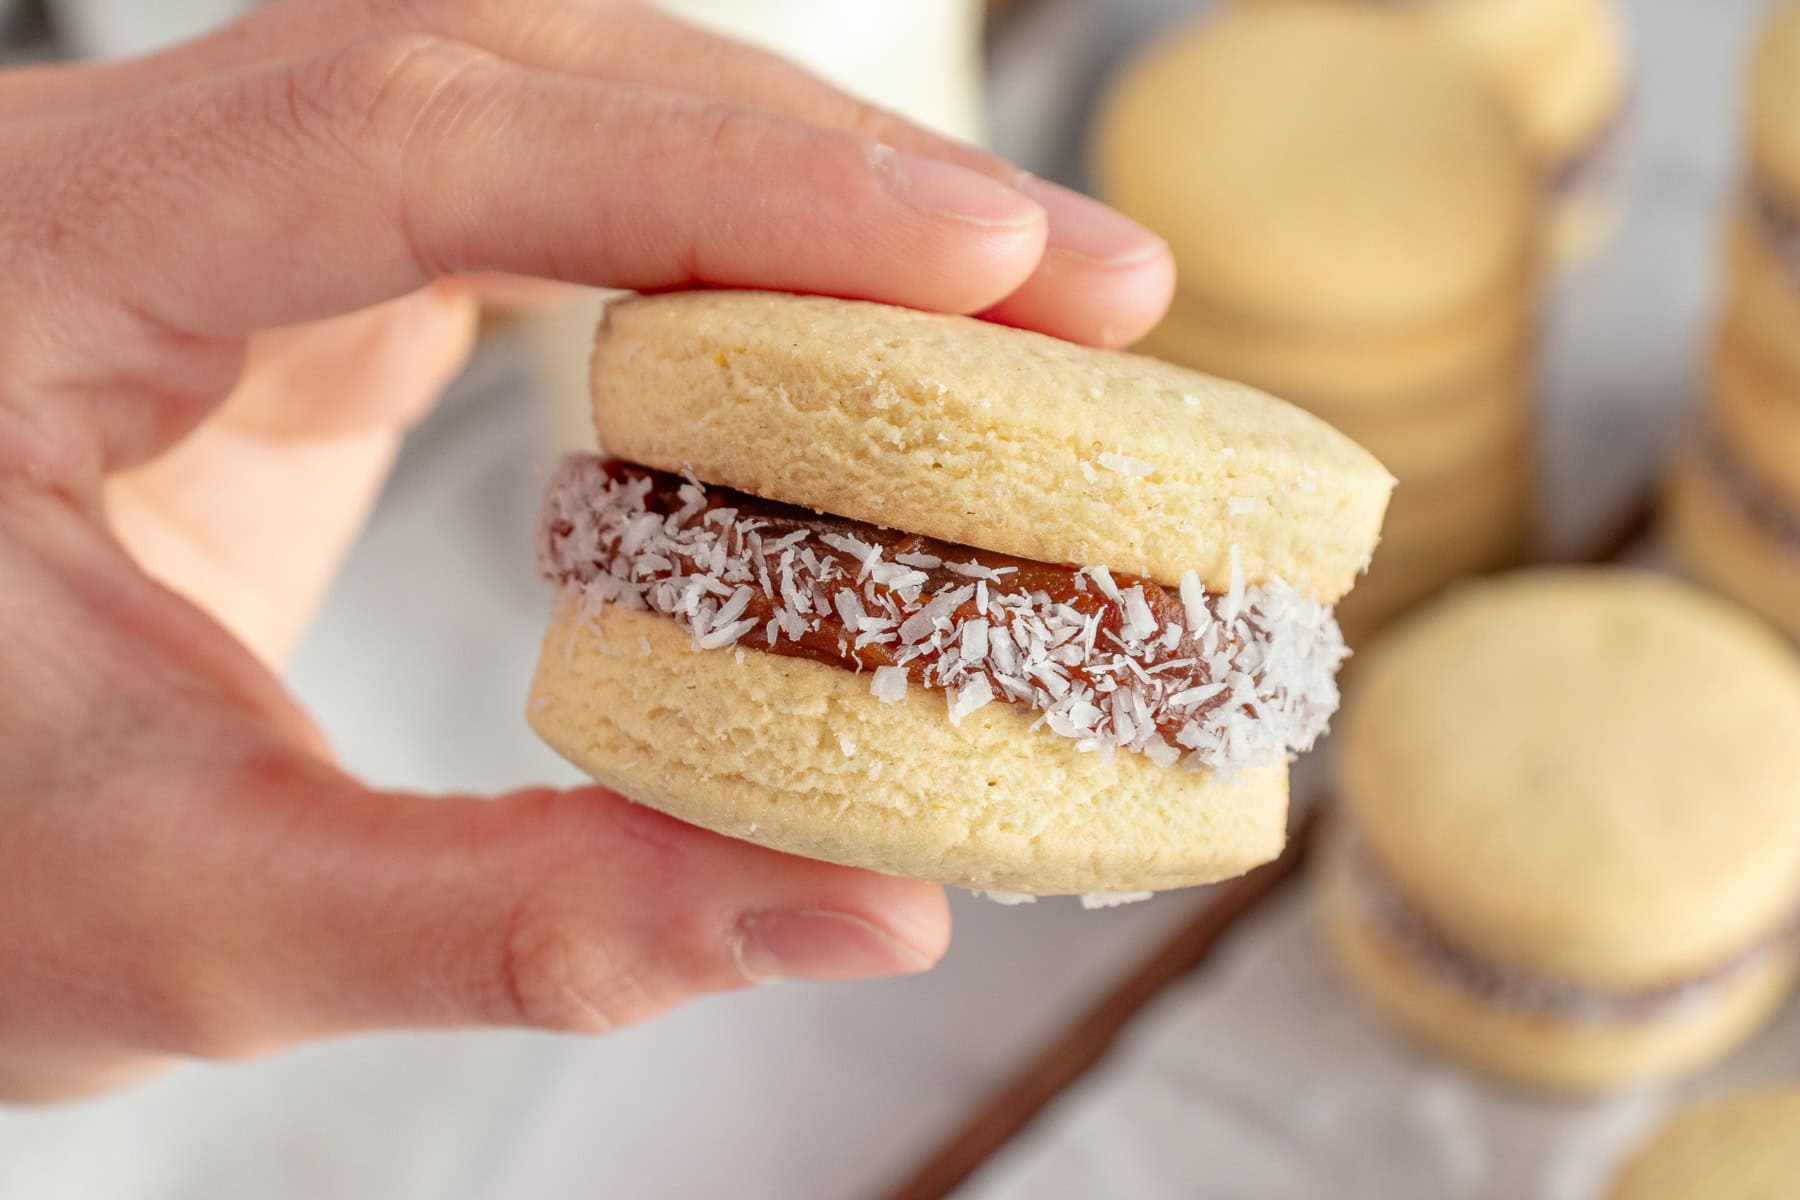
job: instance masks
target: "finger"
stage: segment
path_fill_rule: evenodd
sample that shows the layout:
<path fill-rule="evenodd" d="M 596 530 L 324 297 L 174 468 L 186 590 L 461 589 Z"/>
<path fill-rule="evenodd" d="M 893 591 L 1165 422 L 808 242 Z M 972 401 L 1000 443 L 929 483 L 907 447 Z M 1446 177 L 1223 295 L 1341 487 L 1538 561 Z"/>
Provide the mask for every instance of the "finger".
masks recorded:
<path fill-rule="evenodd" d="M 1051 244 L 1030 280 L 983 315 L 988 319 L 1102 347 L 1117 348 L 1135 343 L 1161 319 L 1173 296 L 1176 278 L 1175 262 L 1165 243 L 1098 201 L 1047 181 L 1032 179 L 1021 183 L 1021 191 L 1044 206 L 1049 215 Z"/>
<path fill-rule="evenodd" d="M 783 57 L 693 27 L 647 5 L 573 0 L 539 5 L 523 20 L 515 0 L 458 0 L 454 3 L 306 3 L 274 5 L 219 35 L 154 57 L 105 68 L 84 80 L 61 80 L 59 104 L 71 104 L 73 96 L 132 96 L 242 64 L 325 50 L 355 36 L 424 32 L 476 45 L 526 67 L 671 89 L 789 117 L 965 167 L 1038 199 L 1050 213 L 1042 267 L 991 314 L 995 319 L 1079 341 L 1116 347 L 1136 340 L 1159 320 L 1172 291 L 1173 263 L 1160 238 L 1115 211 L 1029 177 L 997 155 L 934 132 L 847 94 Z"/>
<path fill-rule="evenodd" d="M 472 289 L 459 280 L 444 282 L 381 305 L 322 321 L 268 331 L 251 338 L 244 375 L 219 413 L 218 421 L 240 431 L 277 439 L 319 439 L 373 432 L 403 432 L 422 418 L 473 351 L 479 316 Z"/>
<path fill-rule="evenodd" d="M 112 530 L 145 573 L 202 607 L 271 666 L 284 662 L 299 642 L 334 573 L 367 517 L 397 451 L 401 433 L 430 406 L 462 365 L 472 347 L 476 305 L 450 289 L 436 288 L 348 317 L 259 337 L 252 342 L 248 369 L 217 420 L 202 425 L 167 454 L 106 481 L 104 496 Z"/>
<path fill-rule="evenodd" d="M 445 274 L 491 270 L 606 286 L 660 288 L 697 283 L 831 293 L 958 312 L 985 308 L 1017 288 L 1043 252 L 1044 210 L 1015 191 L 966 170 L 767 115 L 651 90 L 534 73 L 461 45 L 410 38 L 190 88 L 55 132 L 61 148 L 11 189 L 12 197 L 54 196 L 62 223 L 92 230 L 84 245 L 131 248 L 135 270 L 121 281 L 114 256 L 71 263 L 96 295 L 124 286 L 125 300 L 170 330 L 215 337 L 315 319 L 385 300 Z M 73 161 L 85 172 L 98 160 L 135 185 L 130 196 L 84 197 L 94 182 L 56 177 Z"/>
<path fill-rule="evenodd" d="M 209 1031 L 178 1051 L 236 1056 L 302 1038 L 379 1028 L 499 1025 L 594 1033 L 629 1025 L 703 994 L 783 979 L 853 979 L 923 971 L 942 954 L 948 935 L 947 905 L 936 887 L 784 856 L 694 828 L 599 790 L 524 793 L 494 802 L 370 794 L 309 763 L 277 760 L 256 765 L 235 781 L 254 805 L 234 805 L 243 821 L 218 821 L 194 855 L 207 885 L 187 888 L 165 920 L 205 932 L 190 961 L 172 965 L 158 988 L 179 988 L 184 1012 L 176 1027 Z"/>

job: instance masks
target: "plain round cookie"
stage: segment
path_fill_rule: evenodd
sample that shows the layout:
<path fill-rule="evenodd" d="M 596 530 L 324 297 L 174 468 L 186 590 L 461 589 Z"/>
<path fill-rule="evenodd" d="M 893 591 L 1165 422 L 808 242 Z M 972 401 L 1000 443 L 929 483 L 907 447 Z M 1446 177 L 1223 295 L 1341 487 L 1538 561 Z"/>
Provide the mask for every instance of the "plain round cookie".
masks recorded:
<path fill-rule="evenodd" d="M 1676 1076 L 1715 1059 L 1757 1031 L 1790 992 L 1798 964 L 1794 955 L 1776 956 L 1723 986 L 1706 1002 L 1685 1006 L 1653 1019 L 1612 1023 L 1559 1021 L 1491 1005 L 1454 984 L 1380 931 L 1370 920 L 1351 871 L 1342 837 L 1327 833 L 1311 872 L 1313 908 L 1327 952 L 1353 990 L 1379 1015 L 1420 1044 L 1476 1070 L 1529 1088 L 1576 1094 L 1599 1093 L 1629 1084 Z M 1688 1199 L 1709 1193 L 1685 1193 Z"/>
<path fill-rule="evenodd" d="M 1380 329 L 1463 309 L 1500 290 L 1532 252 L 1539 205 L 1535 174 L 1503 102 L 1458 54 L 1415 23 L 1372 5 L 1294 1 L 1230 7 L 1161 39 L 1125 67 L 1102 105 L 1093 153 L 1104 197 L 1166 238 L 1181 269 L 1181 289 L 1251 318 Z"/>
<path fill-rule="evenodd" d="M 1173 586 L 1190 569 L 1215 593 L 1229 590 L 1234 546 L 1246 580 L 1282 579 L 1329 603 L 1349 589 L 1373 550 L 1393 480 L 1371 455 L 1312 415 L 1260 392 L 1135 355 L 1096 350 L 976 320 L 858 302 L 753 292 L 699 292 L 629 299 L 612 305 L 597 336 L 593 370 L 596 422 L 603 449 L 625 459 L 804 507 L 1034 560 L 1108 566 Z"/>
<path fill-rule="evenodd" d="M 1710 365 L 1706 408 L 1734 453 L 1742 459 L 1748 472 L 1800 514 L 1800 378 L 1784 382 L 1747 338 L 1728 327 L 1722 331 Z M 1800 339 L 1800 326 L 1794 334 Z"/>
<path fill-rule="evenodd" d="M 1540 332 L 1535 273 L 1521 270 L 1509 282 L 1454 312 L 1390 327 L 1315 327 L 1263 317 L 1248 317 L 1191 295 L 1178 294 L 1164 319 L 1134 347 L 1143 353 L 1260 387 L 1317 412 L 1329 406 L 1398 414 L 1429 404 L 1532 356 Z"/>
<path fill-rule="evenodd" d="M 1741 209 L 1728 226 L 1727 258 L 1729 265 L 1728 319 L 1783 378 L 1800 381 L 1800 274 L 1785 266 Z"/>
<path fill-rule="evenodd" d="M 1516 455 L 1530 442 L 1536 419 L 1536 374 L 1523 362 L 1469 385 L 1467 389 L 1406 410 L 1376 413 L 1324 405 L 1313 406 L 1310 410 L 1369 451 L 1399 480 L 1384 529 L 1384 541 L 1393 535 L 1392 523 L 1399 512 L 1399 498 L 1411 486 L 1450 480 L 1509 451 Z"/>
<path fill-rule="evenodd" d="M 1668 1119 L 1626 1159 L 1606 1196 L 1606 1200 L 1792 1200 L 1800 1183 L 1800 1085 L 1762 1088 L 1694 1103 Z"/>
<path fill-rule="evenodd" d="M 1788 0 L 1772 7 L 1752 58 L 1747 88 L 1748 149 L 1753 173 L 1760 184 L 1773 189 L 1792 207 L 1800 210 L 1800 3 Z"/>
<path fill-rule="evenodd" d="M 1233 877 L 1278 856 L 1286 838 L 1286 765 L 1240 771 L 1230 782 L 1210 772 L 1162 768 L 1137 753 L 1079 753 L 1069 740 L 1032 726 L 1033 715 L 997 703 L 950 724 L 943 695 L 913 686 L 897 704 L 875 699 L 865 676 L 807 660 L 756 652 L 695 651 L 687 634 L 660 615 L 602 605 L 590 612 L 563 597 L 547 632 L 528 706 L 528 722 L 553 749 L 607 787 L 691 824 L 801 856 L 962 887 L 1032 894 L 1123 893 L 1179 888 Z"/>
<path fill-rule="evenodd" d="M 1615 0 L 1433 0 L 1401 8 L 1464 54 L 1501 91 L 1520 124 L 1526 144 L 1540 162 L 1556 162 L 1588 145 L 1614 121 L 1629 89 L 1630 65 L 1624 14 Z"/>
<path fill-rule="evenodd" d="M 1601 987 L 1631 986 L 1702 971 L 1791 921 L 1800 901 L 1800 811 L 1792 792 L 1800 771 L 1800 660 L 1775 633 L 1728 603 L 1668 578 L 1625 570 L 1545 569 L 1463 584 L 1392 631 L 1362 657 L 1338 727 L 1340 796 L 1371 852 L 1434 925 L 1495 964 Z"/>
<path fill-rule="evenodd" d="M 1753 524 L 1713 479 L 1710 469 L 1691 450 L 1682 453 L 1672 468 L 1665 494 L 1662 522 L 1673 561 L 1684 574 L 1732 599 L 1796 641 L 1800 641 L 1800 554 L 1778 543 Z"/>
<path fill-rule="evenodd" d="M 1468 511 L 1451 535 L 1434 535 L 1422 540 L 1385 539 L 1374 556 L 1368 576 L 1338 606 L 1335 614 L 1348 645 L 1359 650 L 1397 617 L 1466 577 L 1483 575 L 1519 565 L 1529 557 L 1537 513 L 1536 496 L 1521 485 L 1476 509 Z M 1341 677 L 1348 688 L 1362 660 L 1360 655 L 1349 660 Z"/>
<path fill-rule="evenodd" d="M 1384 548 L 1403 547 L 1412 550 L 1446 547 L 1486 531 L 1511 526 L 1508 516 L 1528 506 L 1535 487 L 1537 459 L 1528 431 L 1520 429 L 1508 440 L 1482 449 L 1478 457 L 1430 477 L 1404 480 L 1397 488 L 1383 532 L 1383 541 L 1372 561 L 1369 576 L 1374 576 Z"/>

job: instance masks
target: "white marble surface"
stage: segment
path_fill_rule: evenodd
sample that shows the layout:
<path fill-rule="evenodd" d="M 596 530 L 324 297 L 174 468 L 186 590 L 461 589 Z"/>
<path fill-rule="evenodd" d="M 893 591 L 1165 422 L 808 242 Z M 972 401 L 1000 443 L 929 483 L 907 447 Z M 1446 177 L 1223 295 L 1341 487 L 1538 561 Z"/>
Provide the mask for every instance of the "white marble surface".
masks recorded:
<path fill-rule="evenodd" d="M 787 986 L 709 1000 L 635 1031 L 593 1042 L 505 1034 L 376 1038 L 319 1047 L 251 1067 L 193 1069 L 101 1103 L 48 1113 L 0 1113 L 0 1200 L 440 1198 L 815 1197 L 872 1195 L 925 1152 L 1047 1036 L 1191 911 L 1200 898 L 1177 895 L 1132 908 L 1087 915 L 1068 902 L 1005 910 L 957 897 L 957 941 L 945 966 L 928 978 L 845 987 Z M 413 446 L 292 677 L 350 763 L 378 782 L 426 788 L 500 787 L 570 775 L 531 739 L 519 715 L 545 599 L 530 575 L 526 535 L 548 439 L 516 359 L 492 357 Z M 1632 7 L 1648 66 L 1627 236 L 1614 253 L 1570 282 L 1558 304 L 1552 346 L 1553 495 L 1561 541 L 1579 541 L 1649 467 L 1687 395 L 1709 289 L 1713 213 L 1729 188 L 1732 138 L 1728 81 L 1750 6 L 1745 0 L 1638 0 Z M 1069 123 L 1097 70 L 1173 5 L 1152 0 L 1075 0 L 1077 17 L 1057 16 L 1055 0 L 1001 64 L 992 120 L 997 140 L 1036 168 L 1070 174 L 1077 129 Z M 1227 1138 L 1218 1151 L 1227 1164 L 1259 1143 Z M 1279 1044 L 1284 1029 L 1268 1024 L 1244 1032 Z"/>

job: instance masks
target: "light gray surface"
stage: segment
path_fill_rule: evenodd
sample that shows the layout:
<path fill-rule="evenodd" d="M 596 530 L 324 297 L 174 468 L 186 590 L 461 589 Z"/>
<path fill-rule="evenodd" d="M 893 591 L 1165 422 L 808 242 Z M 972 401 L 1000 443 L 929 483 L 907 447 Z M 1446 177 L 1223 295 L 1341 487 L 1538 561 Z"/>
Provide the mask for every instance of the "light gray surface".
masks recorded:
<path fill-rule="evenodd" d="M 1767 1029 L 1724 1063 L 1677 1088 L 1639 1089 L 1600 1103 L 1566 1103 L 1475 1082 L 1454 1068 L 1407 1048 L 1345 991 L 1319 953 L 1312 914 L 1297 892 L 1258 914 L 1235 934 L 1209 972 L 1174 989 L 1143 1015 L 1108 1062 L 958 1193 L 958 1200 L 1085 1200 L 1094 1196 L 1139 1200 L 1594 1200 L 1617 1159 L 1678 1098 L 1800 1077 L 1800 1005 L 1791 1006 Z"/>
<path fill-rule="evenodd" d="M 104 1103 L 54 1113 L 0 1114 L 0 1199 L 414 1198 L 818 1197 L 868 1195 L 927 1150 L 1046 1037 L 1190 912 L 1198 898 L 1178 895 L 1130 909 L 1087 915 L 1068 902 L 1005 910 L 957 897 L 958 940 L 946 965 L 930 978 L 844 987 L 787 986 L 710 1000 L 640 1029 L 592 1043 L 508 1035 L 367 1038 L 230 1070 L 191 1070 Z M 420 787 L 496 787 L 570 775 L 531 738 L 519 716 L 545 599 L 529 573 L 526 533 L 546 444 L 516 364 L 492 359 L 418 439 L 292 676 L 350 764 L 382 783 Z M 1563 542 L 1601 526 L 1628 483 L 1647 471 L 1687 395 L 1709 289 L 1713 216 L 1730 183 L 1729 79 L 1750 3 L 1639 0 L 1633 7 L 1649 68 L 1627 239 L 1561 296 L 1552 341 L 1554 498 Z M 1092 2 L 1081 19 L 1039 35 L 1032 53 L 1002 60 L 993 124 L 1000 145 L 1026 148 L 1026 165 L 1067 172 L 1074 138 L 1041 134 L 1071 108 L 1036 102 L 1049 62 L 1071 63 L 1082 80 L 1151 24 L 1158 1 Z M 1263 1140 L 1244 1135 L 1219 1142 L 1219 1166 L 1245 1161 L 1260 1144 L 1290 1149 L 1285 1105 L 1274 1108 Z M 1291 1032 L 1284 1022 L 1225 1027 L 1276 1048 Z M 1273 942 L 1284 972 L 1306 968 L 1299 942 Z M 1206 1090 L 1165 1094 L 1171 1106 L 1192 1094 L 1204 1119 Z M 1156 1159 L 1119 1160 L 1138 1179 Z M 1302 1027 L 1317 1014 L 1277 1008 Z M 1039 92 L 1020 84 L 1035 65 Z"/>

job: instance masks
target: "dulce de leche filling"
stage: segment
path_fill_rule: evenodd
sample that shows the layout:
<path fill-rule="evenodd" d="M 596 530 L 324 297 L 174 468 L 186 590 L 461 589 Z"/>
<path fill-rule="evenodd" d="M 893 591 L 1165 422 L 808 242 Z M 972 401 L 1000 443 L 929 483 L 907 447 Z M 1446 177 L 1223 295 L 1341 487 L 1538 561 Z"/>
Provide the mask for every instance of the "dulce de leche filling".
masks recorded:
<path fill-rule="evenodd" d="M 1606 988 L 1569 979 L 1529 973 L 1485 959 L 1438 927 L 1404 894 L 1354 831 L 1347 833 L 1347 849 L 1354 893 L 1367 920 L 1380 936 L 1404 952 L 1409 960 L 1470 996 L 1493 1007 L 1581 1024 L 1627 1023 L 1661 1018 L 1707 1000 L 1800 940 L 1800 910 L 1785 924 L 1723 956 L 1707 967 L 1682 976 L 1632 987 Z"/>
<path fill-rule="evenodd" d="M 1039 723 L 1086 751 L 1133 750 L 1158 763 L 1225 771 L 1274 762 L 1311 747 L 1338 705 L 1335 673 L 1347 653 L 1330 608 L 1278 580 L 1246 587 L 1232 547 L 1233 578 L 1228 594 L 1209 593 L 1189 571 L 1175 589 L 1105 569 L 1040 563 L 814 512 L 616 460 L 573 454 L 564 458 L 548 488 L 538 531 L 539 569 L 550 581 L 579 590 L 584 601 L 663 614 L 688 633 L 696 650 L 747 649 L 806 659 L 869 675 L 872 694 L 892 704 L 914 687 L 943 692 L 952 724 L 996 700 L 1036 712 Z"/>

